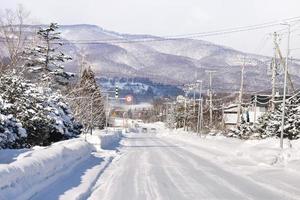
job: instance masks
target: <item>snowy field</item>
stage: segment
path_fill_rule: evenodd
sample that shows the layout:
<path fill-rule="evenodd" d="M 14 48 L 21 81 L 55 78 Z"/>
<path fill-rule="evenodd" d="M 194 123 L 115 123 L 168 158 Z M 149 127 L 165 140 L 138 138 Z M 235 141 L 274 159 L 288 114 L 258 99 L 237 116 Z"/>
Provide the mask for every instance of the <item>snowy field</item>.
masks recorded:
<path fill-rule="evenodd" d="M 116 200 L 167 199 L 171 200 L 182 199 L 204 199 L 215 200 L 219 199 L 238 200 L 242 199 L 275 200 L 300 199 L 300 141 L 285 142 L 285 149 L 281 152 L 278 139 L 252 140 L 244 141 L 237 139 L 220 136 L 208 136 L 200 138 L 192 133 L 186 133 L 181 130 L 171 131 L 165 128 L 161 122 L 153 124 L 141 124 L 139 130 L 134 133 L 123 133 L 123 138 L 120 130 L 110 129 L 107 134 L 103 131 L 97 131 L 92 135 L 86 135 L 87 143 L 83 134 L 82 138 L 57 143 L 47 148 L 36 147 L 32 150 L 3 150 L 0 154 L 0 199 L 32 199 L 36 200 L 61 199 L 71 200 L 75 199 Z M 147 128 L 147 132 L 141 133 L 142 128 Z"/>

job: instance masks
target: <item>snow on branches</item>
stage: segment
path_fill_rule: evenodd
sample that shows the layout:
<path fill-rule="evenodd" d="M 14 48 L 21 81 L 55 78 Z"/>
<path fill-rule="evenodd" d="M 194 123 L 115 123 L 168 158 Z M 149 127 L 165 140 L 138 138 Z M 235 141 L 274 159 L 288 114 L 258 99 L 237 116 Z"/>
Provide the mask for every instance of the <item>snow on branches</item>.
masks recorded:
<path fill-rule="evenodd" d="M 69 79 L 71 76 L 70 74 L 65 72 L 62 63 L 72 59 L 71 57 L 67 56 L 61 51 L 59 51 L 59 47 L 63 45 L 61 41 L 60 34 L 61 33 L 56 30 L 60 27 L 56 23 L 52 23 L 47 27 L 42 27 L 37 31 L 37 35 L 40 40 L 37 45 L 31 48 L 27 48 L 27 49 L 24 53 L 24 57 L 26 61 L 26 65 L 31 73 L 42 73 L 40 79 L 48 81 L 52 78 L 54 78 L 56 82 L 63 84 L 66 82 L 65 79 Z"/>
<path fill-rule="evenodd" d="M 287 100 L 287 101 L 285 109 L 284 138 L 293 139 L 299 139 L 300 137 L 300 99 L 299 95 Z M 273 112 L 266 113 L 266 114 L 259 119 L 258 131 L 259 135 L 260 138 L 275 137 L 280 137 L 281 130 L 282 110 L 283 109 L 282 105 Z"/>
<path fill-rule="evenodd" d="M 105 124 L 105 118 L 106 120 L 105 112 L 104 99 L 101 93 L 100 87 L 98 85 L 96 81 L 94 73 L 90 67 L 84 69 L 81 76 L 79 81 L 72 89 L 69 93 L 67 99 L 76 119 L 81 122 L 86 130 L 91 128 L 91 126 L 94 127 L 103 128 Z"/>
<path fill-rule="evenodd" d="M 0 133 L 2 141 L 0 143 L 0 148 L 10 148 L 26 146 L 41 145 L 48 145 L 59 140 L 66 139 L 73 137 L 80 133 L 80 125 L 76 123 L 70 111 L 68 106 L 62 99 L 59 93 L 54 92 L 48 88 L 39 87 L 34 84 L 30 83 L 21 77 L 13 73 L 0 76 L 0 97 L 2 102 L 0 109 Z"/>

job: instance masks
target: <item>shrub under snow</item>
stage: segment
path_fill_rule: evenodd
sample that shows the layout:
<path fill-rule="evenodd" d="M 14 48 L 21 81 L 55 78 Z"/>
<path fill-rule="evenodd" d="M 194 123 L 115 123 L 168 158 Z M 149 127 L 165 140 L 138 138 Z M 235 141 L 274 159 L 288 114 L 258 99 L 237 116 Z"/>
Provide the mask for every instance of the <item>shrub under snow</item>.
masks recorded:
<path fill-rule="evenodd" d="M 3 101 L 0 97 L 0 148 L 17 148 L 24 147 L 24 141 L 27 135 L 26 130 L 22 127 L 21 123 L 10 114 L 11 115 L 5 115 L 1 114 L 1 110 L 4 108 Z"/>
<path fill-rule="evenodd" d="M 0 107 L 0 112 L 1 116 L 0 122 L 2 126 L 2 131 L 0 128 L 0 133 L 2 133 L 0 144 L 0 148 L 15 148 L 27 146 L 42 145 L 48 145 L 54 142 L 73 137 L 79 134 L 81 127 L 74 119 L 67 104 L 62 99 L 59 93 L 53 92 L 51 89 L 38 86 L 30 83 L 14 74 L 11 74 L 0 77 L 0 97 L 2 100 L 2 107 Z"/>

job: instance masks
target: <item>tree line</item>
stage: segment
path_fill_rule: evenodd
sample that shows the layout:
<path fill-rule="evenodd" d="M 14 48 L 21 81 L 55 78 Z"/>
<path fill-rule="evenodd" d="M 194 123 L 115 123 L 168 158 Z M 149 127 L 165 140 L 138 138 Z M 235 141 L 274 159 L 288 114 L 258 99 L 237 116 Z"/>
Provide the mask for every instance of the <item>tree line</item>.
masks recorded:
<path fill-rule="evenodd" d="M 82 131 L 86 131 L 95 127 L 103 128 L 105 121 L 105 113 L 104 100 L 100 89 L 96 82 L 95 76 L 90 65 L 86 62 L 81 62 L 82 72 L 79 76 L 65 71 L 63 64 L 73 59 L 62 50 L 61 36 L 59 30 L 59 26 L 56 22 L 38 27 L 34 26 L 27 26 L 26 21 L 29 15 L 24 8 L 20 6 L 15 10 L 7 10 L 0 16 L 0 49 L 2 50 L 0 56 L 0 148 L 17 148 L 30 147 L 36 145 L 48 145 L 54 142 L 75 137 L 77 137 Z"/>

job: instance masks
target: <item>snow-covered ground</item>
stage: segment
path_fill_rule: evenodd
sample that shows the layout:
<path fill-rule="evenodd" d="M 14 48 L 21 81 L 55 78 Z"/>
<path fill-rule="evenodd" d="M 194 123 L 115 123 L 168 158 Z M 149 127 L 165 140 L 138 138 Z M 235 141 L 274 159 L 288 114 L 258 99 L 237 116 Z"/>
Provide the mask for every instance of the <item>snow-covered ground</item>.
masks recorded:
<path fill-rule="evenodd" d="M 162 123 L 140 124 L 139 132 L 123 133 L 122 139 L 120 130 L 97 131 L 92 135 L 86 135 L 87 143 L 84 135 L 78 139 L 61 142 L 46 148 L 36 148 L 32 150 L 20 150 L 16 152 L 6 150 L 11 156 L 0 156 L 5 161 L 0 166 L 0 199 L 51 199 L 92 199 L 102 200 L 167 199 L 175 200 L 180 199 L 255 199 L 270 200 L 300 199 L 299 185 L 300 181 L 300 141 L 285 142 L 285 149 L 281 152 L 278 139 L 252 140 L 244 141 L 237 139 L 220 136 L 212 136 L 200 137 L 192 133 L 186 133 L 181 130 L 171 131 L 165 128 Z M 142 133 L 143 127 L 148 129 L 148 133 Z"/>
<path fill-rule="evenodd" d="M 0 169 L 0 200 L 8 200 L 12 199 L 16 200 L 33 199 L 85 199 L 92 187 L 94 183 L 116 154 L 114 151 L 104 149 L 114 149 L 121 138 L 121 132 L 110 130 L 107 132 L 96 130 L 93 135 L 83 135 L 82 138 L 73 139 L 61 142 L 55 143 L 48 147 L 36 147 L 32 149 L 12 150 L 0 150 L 0 156 L 1 160 Z"/>
<path fill-rule="evenodd" d="M 219 136 L 208 136 L 204 138 L 200 138 L 194 134 L 180 131 L 170 131 L 164 128 L 160 122 L 156 124 L 145 124 L 141 127 L 156 128 L 157 133 L 129 133 L 122 141 L 122 154 L 118 159 L 113 161 L 97 182 L 94 191 L 88 199 L 173 199 L 263 199 L 300 199 L 299 185 L 300 181 L 300 157 L 299 153 L 300 147 L 300 141 L 291 142 L 292 147 L 281 152 L 278 147 L 278 139 L 243 141 L 236 139 Z"/>

